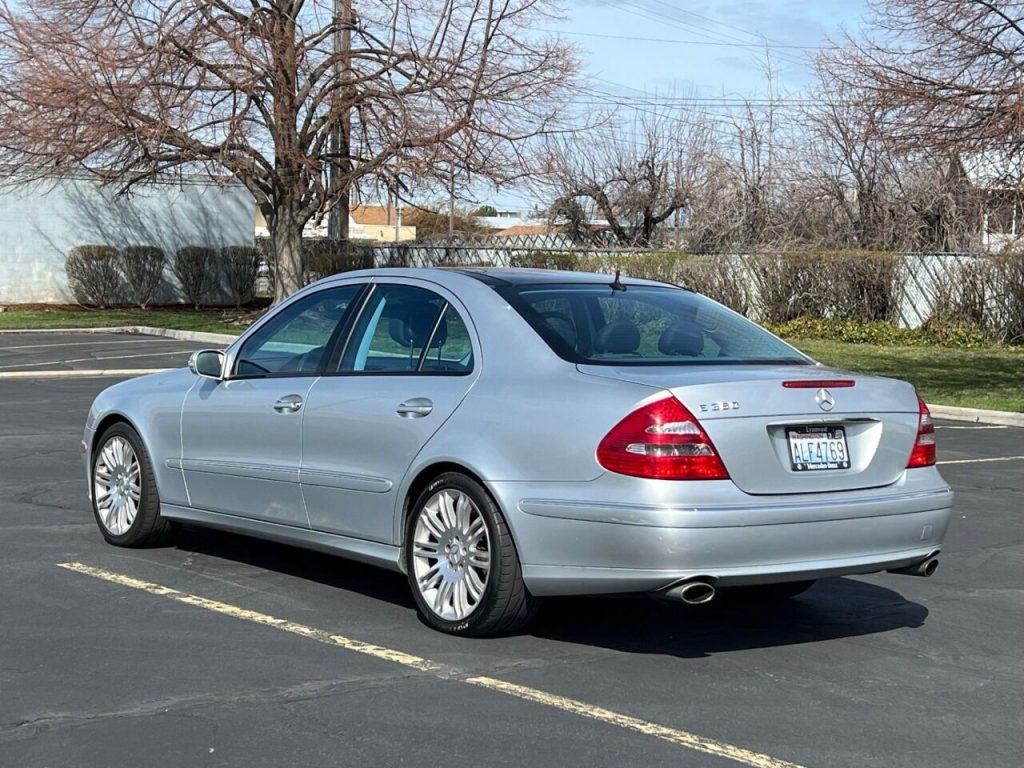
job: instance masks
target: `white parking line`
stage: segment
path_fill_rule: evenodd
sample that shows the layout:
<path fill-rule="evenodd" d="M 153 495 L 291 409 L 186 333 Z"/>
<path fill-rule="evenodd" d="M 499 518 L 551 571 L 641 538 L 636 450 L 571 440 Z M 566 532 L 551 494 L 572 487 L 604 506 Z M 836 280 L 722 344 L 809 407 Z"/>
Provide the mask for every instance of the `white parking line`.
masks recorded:
<path fill-rule="evenodd" d="M 364 642 L 240 607 L 191 594 L 122 574 L 76 562 L 58 563 L 61 568 L 231 617 L 270 627 L 382 660 L 395 663 L 454 682 L 461 682 L 529 701 L 645 735 L 661 739 L 694 751 L 726 759 L 756 768 L 802 768 L 796 764 L 686 731 L 672 728 L 536 689 L 484 676 L 470 676 L 454 668 L 434 662 L 428 659 L 378 645 Z"/>
<path fill-rule="evenodd" d="M 1024 456 L 1011 456 L 1009 457 L 998 457 L 942 461 L 936 462 L 940 465 L 950 465 L 975 463 L 998 462 L 1020 460 L 1024 460 Z"/>
<path fill-rule="evenodd" d="M 50 365 L 61 365 L 82 362 L 89 362 L 107 360 L 114 360 L 133 359 L 160 356 L 167 356 L 191 353 L 194 349 L 190 348 L 185 350 L 164 351 L 162 352 L 127 355 L 96 356 L 91 357 L 54 361 L 48 361 L 16 364 L 0 366 L 0 370 L 8 370 L 16 368 L 26 368 Z"/>
<path fill-rule="evenodd" d="M 0 379 L 82 378 L 116 376 L 140 376 L 172 370 L 168 368 L 150 368 L 146 369 L 75 369 L 52 371 L 0 371 Z"/>
<path fill-rule="evenodd" d="M 1005 425 L 987 425 L 979 424 L 977 425 L 959 425 L 955 426 L 951 425 L 936 425 L 935 429 L 967 430 L 1002 430 L 1010 428 Z"/>
<path fill-rule="evenodd" d="M 154 338 L 136 339 L 120 341 L 87 341 L 46 344 L 26 345 L 6 347 L 0 347 L 0 352 L 20 350 L 28 350 L 59 347 L 78 346 L 120 345 L 131 344 L 151 344 L 155 342 L 171 343 L 173 340 Z"/>

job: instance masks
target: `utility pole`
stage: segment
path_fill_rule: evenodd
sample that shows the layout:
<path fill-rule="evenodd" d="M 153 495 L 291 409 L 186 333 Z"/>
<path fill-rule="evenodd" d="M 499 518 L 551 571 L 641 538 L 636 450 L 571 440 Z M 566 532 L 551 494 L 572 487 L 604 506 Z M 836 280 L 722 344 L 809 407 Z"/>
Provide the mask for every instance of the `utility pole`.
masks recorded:
<path fill-rule="evenodd" d="M 334 0 L 333 6 L 335 62 L 334 71 L 335 82 L 343 84 L 336 88 L 332 103 L 336 116 L 329 143 L 332 158 L 329 167 L 329 190 L 336 190 L 339 184 L 344 183 L 345 187 L 333 200 L 329 211 L 328 234 L 330 239 L 348 243 L 349 237 L 350 183 L 348 178 L 352 169 L 351 154 L 351 113 L 353 97 L 350 85 L 351 73 L 352 31 L 354 23 L 352 0 Z"/>
<path fill-rule="evenodd" d="M 449 191 L 449 209 L 448 216 L 449 240 L 454 239 L 455 229 L 455 167 L 453 161 L 450 166 Z"/>

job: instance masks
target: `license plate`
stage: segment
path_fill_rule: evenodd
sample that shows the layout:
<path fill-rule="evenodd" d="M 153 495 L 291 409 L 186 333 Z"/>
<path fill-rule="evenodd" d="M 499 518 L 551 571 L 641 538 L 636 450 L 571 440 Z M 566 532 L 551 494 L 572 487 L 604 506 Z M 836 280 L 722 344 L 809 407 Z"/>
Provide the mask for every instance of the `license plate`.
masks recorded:
<path fill-rule="evenodd" d="M 791 468 L 795 471 L 839 470 L 850 468 L 850 456 L 844 427 L 838 426 L 812 426 L 787 427 L 786 432 L 790 449 Z"/>

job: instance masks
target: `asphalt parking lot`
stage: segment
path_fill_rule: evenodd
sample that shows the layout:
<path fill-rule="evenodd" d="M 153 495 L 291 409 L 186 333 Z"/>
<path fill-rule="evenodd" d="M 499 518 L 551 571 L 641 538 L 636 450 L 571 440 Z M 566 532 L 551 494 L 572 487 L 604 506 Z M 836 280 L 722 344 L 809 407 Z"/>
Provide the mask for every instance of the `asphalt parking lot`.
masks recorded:
<path fill-rule="evenodd" d="M 1024 503 L 1024 429 L 941 422 L 937 433 L 943 473 L 959 495 L 939 572 L 931 579 L 884 575 L 824 580 L 799 598 L 769 609 L 725 600 L 701 607 L 667 606 L 643 599 L 552 599 L 524 634 L 491 640 L 457 639 L 433 632 L 418 620 L 403 577 L 342 560 L 227 534 L 185 528 L 174 547 L 121 550 L 104 544 L 91 516 L 78 449 L 84 417 L 95 393 L 126 375 L 84 376 L 81 371 L 147 369 L 183 365 L 190 350 L 210 345 L 112 334 L 0 335 L 0 766 L 346 766 L 350 765 L 729 766 L 829 768 L 1019 766 L 1024 752 Z"/>

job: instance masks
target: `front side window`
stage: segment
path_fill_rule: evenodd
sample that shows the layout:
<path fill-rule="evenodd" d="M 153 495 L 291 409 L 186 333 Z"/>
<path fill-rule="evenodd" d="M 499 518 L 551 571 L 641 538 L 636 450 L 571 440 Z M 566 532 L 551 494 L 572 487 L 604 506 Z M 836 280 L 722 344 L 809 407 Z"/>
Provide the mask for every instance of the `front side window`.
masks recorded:
<path fill-rule="evenodd" d="M 614 290 L 608 285 L 562 285 L 513 286 L 498 290 L 545 340 L 558 355 L 571 362 L 610 365 L 776 364 L 811 364 L 810 360 L 780 339 L 734 312 L 696 293 L 672 287 L 633 285 L 624 290 Z"/>
<path fill-rule="evenodd" d="M 395 374 L 420 372 L 441 373 L 466 373 L 472 370 L 472 349 L 467 328 L 459 315 L 444 298 L 426 289 L 404 285 L 381 285 L 376 287 L 361 314 L 341 362 L 340 372 L 376 374 Z"/>
<path fill-rule="evenodd" d="M 319 370 L 332 336 L 339 327 L 351 305 L 362 289 L 360 285 L 348 285 L 320 291 L 293 303 L 282 310 L 246 340 L 239 351 L 235 370 L 237 376 L 251 376 L 311 374 Z"/>

